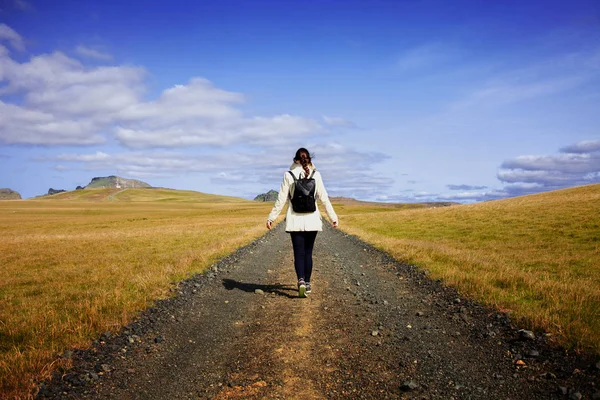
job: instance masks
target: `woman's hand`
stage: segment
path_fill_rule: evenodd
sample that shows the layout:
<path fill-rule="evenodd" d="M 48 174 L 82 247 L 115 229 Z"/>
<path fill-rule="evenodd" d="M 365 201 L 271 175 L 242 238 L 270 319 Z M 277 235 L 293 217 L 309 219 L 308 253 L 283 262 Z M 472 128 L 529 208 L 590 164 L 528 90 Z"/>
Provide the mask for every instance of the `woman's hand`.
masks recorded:
<path fill-rule="evenodd" d="M 266 223 L 267 230 L 268 229 L 270 230 L 272 227 L 272 221 L 268 220 Z"/>
<path fill-rule="evenodd" d="M 339 225 L 338 221 L 333 221 L 333 223 L 332 223 L 334 228 L 338 228 L 338 223 Z"/>

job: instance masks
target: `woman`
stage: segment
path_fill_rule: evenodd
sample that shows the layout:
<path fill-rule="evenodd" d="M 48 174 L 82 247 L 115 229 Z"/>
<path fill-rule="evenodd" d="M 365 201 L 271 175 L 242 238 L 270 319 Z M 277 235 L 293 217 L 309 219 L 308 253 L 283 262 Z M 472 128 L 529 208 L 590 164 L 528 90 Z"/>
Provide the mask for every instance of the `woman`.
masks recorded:
<path fill-rule="evenodd" d="M 316 182 L 315 196 L 325 207 L 328 216 L 332 222 L 334 228 L 338 228 L 338 218 L 330 202 L 320 174 L 312 164 L 309 150 L 300 147 L 297 151 L 290 169 L 293 176 L 286 170 L 277 199 L 266 223 L 266 228 L 271 229 L 274 222 L 287 202 L 288 206 L 286 218 L 286 232 L 290 232 L 294 253 L 294 264 L 298 282 L 299 297 L 306 297 L 306 294 L 311 293 L 312 255 L 314 244 L 318 231 L 322 231 L 322 220 L 317 206 L 315 212 L 298 213 L 293 210 L 291 202 L 296 179 L 312 177 Z"/>

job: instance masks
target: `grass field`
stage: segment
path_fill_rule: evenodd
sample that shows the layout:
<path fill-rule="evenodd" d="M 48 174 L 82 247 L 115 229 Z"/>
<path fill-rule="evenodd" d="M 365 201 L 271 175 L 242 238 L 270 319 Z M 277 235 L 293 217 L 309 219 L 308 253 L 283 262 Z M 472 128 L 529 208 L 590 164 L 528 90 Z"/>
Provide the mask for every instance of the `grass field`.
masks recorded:
<path fill-rule="evenodd" d="M 61 365 L 55 363 L 56 356 L 68 348 L 85 347 L 102 332 L 109 330 L 115 331 L 155 300 L 168 296 L 172 283 L 204 269 L 219 258 L 248 243 L 265 232 L 264 222 L 272 205 L 193 192 L 152 189 L 97 189 L 63 193 L 38 200 L 0 202 L 0 398 L 11 398 L 29 393 L 36 378 L 44 378 Z"/>
<path fill-rule="evenodd" d="M 36 379 L 45 377 L 68 361 L 55 357 L 66 349 L 86 346 L 101 333 L 108 330 L 115 331 L 155 300 L 168 296 L 172 283 L 204 269 L 216 260 L 265 233 L 264 222 L 272 204 L 168 189 L 97 189 L 63 193 L 34 200 L 0 202 L 0 397 L 9 398 L 30 393 Z M 561 345 L 600 353 L 600 184 L 493 202 L 445 207 L 425 207 L 421 205 L 381 205 L 333 198 L 344 231 L 357 235 L 403 261 L 419 265 L 465 294 L 524 318 L 534 327 L 554 333 Z"/>
<path fill-rule="evenodd" d="M 600 184 L 504 200 L 467 205 L 409 210 L 390 210 L 382 207 L 377 211 L 350 205 L 342 205 L 337 209 L 343 229 L 386 251 L 399 260 L 418 265 L 430 271 L 431 276 L 458 288 L 461 292 L 486 303 L 512 312 L 515 317 L 523 318 L 536 329 L 553 333 L 559 343 L 569 348 L 582 349 L 600 354 Z"/>

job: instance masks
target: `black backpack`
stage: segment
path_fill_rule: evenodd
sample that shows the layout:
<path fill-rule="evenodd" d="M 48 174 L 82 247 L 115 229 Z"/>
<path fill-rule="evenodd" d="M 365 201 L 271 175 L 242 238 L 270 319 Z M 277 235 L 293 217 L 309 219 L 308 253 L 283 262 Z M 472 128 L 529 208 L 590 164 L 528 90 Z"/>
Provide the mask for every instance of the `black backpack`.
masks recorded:
<path fill-rule="evenodd" d="M 295 186 L 293 195 L 291 198 L 292 208 L 297 213 L 308 213 L 316 211 L 316 204 L 315 197 L 316 183 L 314 178 L 313 180 L 314 170 L 308 178 L 297 179 L 291 171 L 287 171 L 293 176 Z"/>

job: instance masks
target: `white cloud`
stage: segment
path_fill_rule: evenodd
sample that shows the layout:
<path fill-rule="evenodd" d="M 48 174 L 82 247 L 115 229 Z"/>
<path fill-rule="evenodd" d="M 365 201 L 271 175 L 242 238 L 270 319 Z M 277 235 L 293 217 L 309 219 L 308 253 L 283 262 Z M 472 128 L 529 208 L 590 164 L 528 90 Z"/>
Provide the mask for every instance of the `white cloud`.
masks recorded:
<path fill-rule="evenodd" d="M 332 126 L 340 127 L 353 128 L 357 126 L 352 122 L 343 118 L 338 117 L 334 117 L 322 116 L 323 120 L 327 125 Z"/>
<path fill-rule="evenodd" d="M 13 48 L 19 51 L 25 51 L 25 44 L 23 38 L 15 31 L 7 25 L 3 23 L 0 23 L 0 43 L 3 41 L 7 41 Z M 1 78 L 1 73 L 0 76 Z"/>
<path fill-rule="evenodd" d="M 217 87 L 207 79 L 194 77 L 184 84 L 173 85 L 152 98 L 147 98 L 146 71 L 143 67 L 91 65 L 60 52 L 31 55 L 26 61 L 12 57 L 7 48 L 0 46 L 0 144 L 17 144 L 55 146 L 68 145 L 91 145 L 109 143 L 113 140 L 131 150 L 119 152 L 105 150 L 65 154 L 35 161 L 54 161 L 56 170 L 109 171 L 123 176 L 166 178 L 194 174 L 204 175 L 219 184 L 240 186 L 241 190 L 256 190 L 256 184 L 277 189 L 297 147 L 308 147 L 317 152 L 316 163 L 323 172 L 329 188 L 334 194 L 358 197 L 374 197 L 393 185 L 393 179 L 373 171 L 372 166 L 390 157 L 384 154 L 357 151 L 338 143 L 323 143 L 354 123 L 338 117 L 313 119 L 291 114 L 267 115 L 249 115 L 243 111 L 245 95 Z M 108 54 L 80 45 L 76 50 L 78 54 L 101 61 L 108 60 Z M 19 35 L 6 27 L 2 38 L 13 42 L 12 47 L 23 43 Z M 353 171 L 348 173 L 347 165 L 351 159 Z"/>
<path fill-rule="evenodd" d="M 565 153 L 587 153 L 596 152 L 600 151 L 600 140 L 588 140 L 586 141 L 582 141 L 573 145 L 567 146 L 560 149 L 560 152 Z"/>
<path fill-rule="evenodd" d="M 504 162 L 497 173 L 497 177 L 504 186 L 498 189 L 463 184 L 457 185 L 453 184 L 445 186 L 456 193 L 442 193 L 420 192 L 409 190 L 389 196 L 378 196 L 379 201 L 392 202 L 447 201 L 458 202 L 473 202 L 494 200 L 537 193 L 593 183 L 600 183 L 600 140 L 586 140 L 560 149 L 561 154 L 537 156 L 529 155 L 520 156 Z"/>
<path fill-rule="evenodd" d="M 272 140 L 282 141 L 289 137 L 302 137 L 306 138 L 321 131 L 321 127 L 316 121 L 309 119 L 285 114 L 269 118 L 261 117 L 256 117 L 241 122 L 240 128 L 243 136 L 249 140 L 265 144 Z"/>
<path fill-rule="evenodd" d="M 186 85 L 178 85 L 164 91 L 157 101 L 137 103 L 125 109 L 119 115 L 122 124 L 115 131 L 117 139 L 126 146 L 134 148 L 153 147 L 179 147 L 195 145 L 210 145 L 221 146 L 242 142 L 255 145 L 281 142 L 294 135 L 311 136 L 321 131 L 321 127 L 316 121 L 294 115 L 280 115 L 272 117 L 245 117 L 236 105 L 244 101 L 243 95 L 216 88 L 210 81 L 202 78 L 194 78 Z"/>
<path fill-rule="evenodd" d="M 9 107 L 21 118 L 11 117 L 0 128 L 0 142 L 11 144 L 64 145 L 88 145 L 105 141 L 105 135 L 112 134 L 123 145 L 132 148 L 180 147 L 210 145 L 223 146 L 241 143 L 252 145 L 273 145 L 287 141 L 297 136 L 305 139 L 326 133 L 325 129 L 315 120 L 287 114 L 271 116 L 245 116 L 239 107 L 244 101 L 244 95 L 218 88 L 205 78 L 192 78 L 186 85 L 176 85 L 165 90 L 155 100 L 144 100 L 145 89 L 144 80 L 147 74 L 143 68 L 127 66 L 89 66 L 60 52 L 38 55 L 23 63 L 14 60 L 6 51 L 0 51 L 0 90 L 0 98 L 11 94 L 11 103 L 4 103 L 4 107 Z M 34 125 L 30 120 L 36 118 L 44 120 L 45 126 Z M 80 46 L 78 51 L 92 55 L 90 49 Z M 13 102 L 15 96 L 21 96 L 22 102 Z M 5 32 L 15 32 L 6 27 Z"/>
<path fill-rule="evenodd" d="M 553 171 L 568 174 L 583 174 L 600 170 L 600 152 L 595 153 L 563 154 L 544 156 L 535 156 L 529 155 L 516 157 L 515 159 L 506 161 L 500 166 L 505 169 L 521 169 L 525 171 L 531 171 L 535 172 L 542 171 Z"/>
<path fill-rule="evenodd" d="M 389 203 L 409 203 L 432 202 L 441 201 L 440 194 L 423 191 L 416 192 L 411 190 L 402 190 L 396 194 L 381 196 L 377 196 L 375 199 L 378 201 Z"/>
<path fill-rule="evenodd" d="M 101 152 L 70 154 L 62 154 L 56 157 L 40 159 L 36 161 L 54 161 L 75 169 L 112 171 L 126 177 L 173 177 L 209 174 L 211 183 L 223 185 L 239 184 L 239 190 L 254 190 L 261 185 L 266 189 L 278 189 L 284 173 L 290 165 L 295 149 L 277 147 L 267 147 L 259 151 L 245 149 L 238 151 L 231 149 L 214 149 L 209 153 L 194 153 L 175 151 L 133 151 L 111 154 Z M 314 162 L 323 175 L 328 191 L 334 195 L 343 195 L 349 197 L 372 198 L 392 187 L 393 179 L 374 172 L 371 167 L 387 157 L 380 154 L 362 153 L 337 144 L 311 146 L 311 151 L 315 151 L 320 155 Z M 356 169 L 349 173 L 346 164 L 338 165 L 334 159 L 345 156 L 356 161 Z"/>
<path fill-rule="evenodd" d="M 212 177 L 211 179 L 211 183 L 222 184 L 241 183 L 247 181 L 247 177 L 240 173 L 233 173 L 221 172 L 216 175 Z"/>
<path fill-rule="evenodd" d="M 173 176 L 187 173 L 208 172 L 213 172 L 232 165 L 227 154 L 201 155 L 192 155 L 176 152 L 135 152 L 110 154 L 103 152 L 72 154 L 62 154 L 42 161 L 52 160 L 64 163 L 82 164 L 83 169 L 94 170 L 110 170 L 125 171 L 132 174 L 151 176 Z"/>
<path fill-rule="evenodd" d="M 89 68 L 59 52 L 32 57 L 28 62 L 20 63 L 14 60 L 6 53 L 0 53 L 0 82 L 7 83 L 0 90 L 0 96 L 11 95 L 11 99 L 21 96 L 22 101 L 14 104 L 2 102 L 0 104 L 4 109 L 0 126 L 0 141 L 9 144 L 50 145 L 88 145 L 106 142 L 103 132 L 114 120 L 116 115 L 124 108 L 139 101 L 142 91 L 141 81 L 145 75 L 144 69 L 132 67 L 101 67 Z"/>
<path fill-rule="evenodd" d="M 124 169 L 120 168 L 116 170 L 119 175 L 127 176 L 129 178 L 139 179 L 160 178 L 168 178 L 173 176 L 171 174 L 159 173 L 155 173 L 144 171 L 137 171 L 133 168 L 126 168 Z"/>
<path fill-rule="evenodd" d="M 526 189 L 541 191 L 600 182 L 600 140 L 588 140 L 564 147 L 561 154 L 540 156 L 529 155 L 516 157 L 515 159 L 505 161 L 498 172 L 498 179 L 509 184 L 520 184 L 519 190 Z M 533 185 L 528 187 L 522 185 Z"/>
<path fill-rule="evenodd" d="M 544 184 L 552 186 L 569 184 L 575 177 L 575 175 L 568 174 L 558 171 L 534 170 L 511 169 L 507 170 L 500 170 L 497 174 L 498 179 L 503 182 L 512 183 L 538 183 L 543 182 Z"/>
<path fill-rule="evenodd" d="M 465 192 L 461 192 L 448 195 L 439 195 L 435 197 L 440 200 L 453 201 L 466 201 L 471 200 L 485 196 L 486 192 L 466 191 Z"/>
<path fill-rule="evenodd" d="M 366 199 L 374 199 L 382 193 L 386 193 L 394 183 L 394 179 L 373 170 L 374 165 L 390 159 L 388 155 L 378 152 L 367 152 L 355 150 L 348 146 L 334 142 L 321 145 L 307 147 L 313 154 L 313 162 L 322 173 L 327 189 L 333 195 Z"/>
<path fill-rule="evenodd" d="M 488 187 L 484 186 L 469 185 L 463 184 L 458 185 L 452 184 L 447 185 L 448 189 L 453 190 L 469 191 L 486 189 Z"/>
<path fill-rule="evenodd" d="M 594 140 L 588 140 L 564 147 L 560 150 L 562 154 L 538 156 L 528 155 L 520 156 L 502 163 L 501 168 L 497 173 L 497 178 L 505 185 L 500 189 L 492 189 L 488 191 L 477 191 L 467 190 L 452 194 L 438 194 L 436 198 L 441 200 L 456 201 L 480 201 L 500 199 L 537 193 L 593 183 L 600 183 L 600 141 Z M 468 185 L 456 185 L 459 187 Z"/>
<path fill-rule="evenodd" d="M 53 145 L 65 145 L 72 144 L 87 145 L 103 143 L 106 139 L 95 133 L 95 125 L 89 121 L 83 121 L 60 119 L 49 113 L 27 109 L 0 101 L 0 141 L 8 144 Z"/>
<path fill-rule="evenodd" d="M 199 145 L 223 146 L 242 142 L 251 145 L 272 145 L 284 142 L 289 138 L 300 137 L 309 137 L 320 131 L 321 127 L 314 120 L 288 115 L 282 115 L 273 117 L 236 118 L 232 117 L 222 121 L 216 121 L 200 118 L 182 119 L 172 124 L 163 124 L 159 121 L 155 124 L 139 123 L 146 126 L 153 125 L 146 129 L 131 129 L 117 126 L 115 136 L 123 145 L 133 148 L 164 147 L 181 147 Z M 164 129 L 159 127 L 167 125 Z"/>
<path fill-rule="evenodd" d="M 209 81 L 203 78 L 194 78 L 186 85 L 176 85 L 164 91 L 157 100 L 153 101 L 133 103 L 119 114 L 119 120 L 126 122 L 143 122 L 151 126 L 159 127 L 188 121 L 201 120 L 207 123 L 241 117 L 241 112 L 233 106 L 244 101 L 242 94 L 228 92 L 217 88 Z"/>
<path fill-rule="evenodd" d="M 179 147 L 203 145 L 223 145 L 231 143 L 231 138 L 227 137 L 226 132 L 221 135 L 216 130 L 191 127 L 186 128 L 180 127 L 170 127 L 162 130 L 158 129 L 153 130 L 133 129 L 118 127 L 115 132 L 115 136 L 123 145 L 133 148 L 170 147 Z"/>
<path fill-rule="evenodd" d="M 111 117 L 123 108 L 138 102 L 143 89 L 141 84 L 146 72 L 141 68 L 131 67 L 86 67 L 78 61 L 68 57 L 60 52 L 32 57 L 30 61 L 21 64 L 7 57 L 0 59 L 1 64 L 5 72 L 3 77 L 9 84 L 0 94 L 7 93 L 24 93 L 25 107 L 51 112 L 66 118 L 79 115 L 89 118 L 107 114 Z"/>
<path fill-rule="evenodd" d="M 98 60 L 109 61 L 113 59 L 112 55 L 83 45 L 78 45 L 75 50 L 78 54 L 84 57 Z"/>
<path fill-rule="evenodd" d="M 106 153 L 98 151 L 93 154 L 82 154 L 78 155 L 72 154 L 71 155 L 67 154 L 60 155 L 55 158 L 62 161 L 73 162 L 110 162 L 112 159 L 112 157 Z"/>

